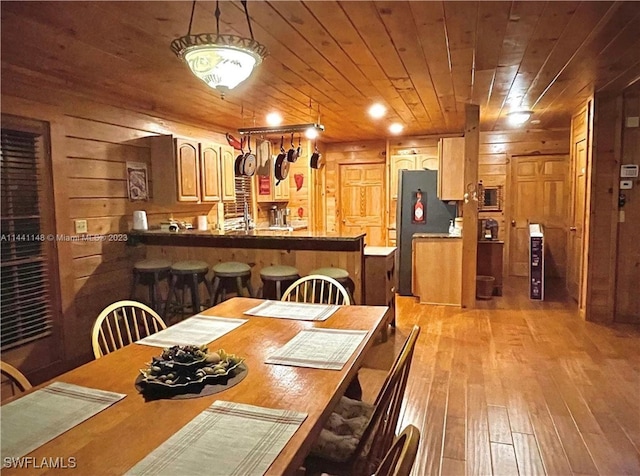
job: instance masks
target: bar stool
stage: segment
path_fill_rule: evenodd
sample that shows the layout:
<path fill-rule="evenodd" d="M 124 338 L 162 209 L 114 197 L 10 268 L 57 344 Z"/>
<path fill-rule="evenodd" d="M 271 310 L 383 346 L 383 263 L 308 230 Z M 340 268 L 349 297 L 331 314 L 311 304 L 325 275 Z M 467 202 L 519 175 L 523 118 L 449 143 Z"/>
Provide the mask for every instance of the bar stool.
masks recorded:
<path fill-rule="evenodd" d="M 135 297 L 136 287 L 140 284 L 148 286 L 149 299 L 147 303 L 155 312 L 160 312 L 159 290 L 158 289 L 160 282 L 168 278 L 171 265 L 170 261 L 163 259 L 145 259 L 135 263 L 133 267 L 133 280 L 130 295 L 130 299 L 136 301 Z"/>
<path fill-rule="evenodd" d="M 177 301 L 176 289 L 182 289 L 180 299 L 178 303 L 183 317 L 186 306 L 185 303 L 185 293 L 188 287 L 191 292 L 191 309 L 194 314 L 201 311 L 201 302 L 199 290 L 199 284 L 204 283 L 211 300 L 212 296 L 211 283 L 207 280 L 206 275 L 209 270 L 208 263 L 202 261 L 191 260 L 187 261 L 180 261 L 173 264 L 170 269 L 171 280 L 165 308 L 164 316 L 168 316 L 172 298 L 175 295 Z"/>
<path fill-rule="evenodd" d="M 217 264 L 212 268 L 214 275 L 212 297 L 213 300 L 212 305 L 216 305 L 219 301 L 225 301 L 227 292 L 235 293 L 239 296 L 243 296 L 243 289 L 247 289 L 248 297 L 255 297 L 251 283 L 251 267 L 245 263 L 237 262 L 222 262 Z"/>
<path fill-rule="evenodd" d="M 349 272 L 345 269 L 333 267 L 326 267 L 324 268 L 319 268 L 311 271 L 309 274 L 312 275 L 316 274 L 330 277 L 334 279 L 344 286 L 348 293 L 351 300 L 352 304 L 356 304 L 353 295 L 355 291 L 355 285 L 353 281 L 350 277 Z"/>
<path fill-rule="evenodd" d="M 267 266 L 260 271 L 260 275 L 263 283 L 263 288 L 262 297 L 267 299 L 280 300 L 282 296 L 283 284 L 285 289 L 296 280 L 300 278 L 299 272 L 295 267 L 283 265 L 275 265 L 273 266 Z"/>

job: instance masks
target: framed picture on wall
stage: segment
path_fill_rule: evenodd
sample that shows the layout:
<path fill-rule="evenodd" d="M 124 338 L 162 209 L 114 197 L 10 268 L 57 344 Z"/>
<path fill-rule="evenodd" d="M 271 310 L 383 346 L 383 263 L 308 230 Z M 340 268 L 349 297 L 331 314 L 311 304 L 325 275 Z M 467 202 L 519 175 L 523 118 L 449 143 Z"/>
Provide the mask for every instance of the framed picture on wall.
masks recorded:
<path fill-rule="evenodd" d="M 146 163 L 134 162 L 126 162 L 128 196 L 130 201 L 145 201 L 149 199 L 148 184 L 148 172 Z"/>

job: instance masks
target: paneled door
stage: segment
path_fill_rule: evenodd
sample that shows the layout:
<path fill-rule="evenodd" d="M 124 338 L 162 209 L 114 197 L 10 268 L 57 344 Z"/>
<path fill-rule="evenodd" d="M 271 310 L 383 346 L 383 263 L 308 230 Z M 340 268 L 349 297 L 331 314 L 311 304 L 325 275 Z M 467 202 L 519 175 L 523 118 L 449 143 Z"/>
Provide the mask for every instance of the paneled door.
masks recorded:
<path fill-rule="evenodd" d="M 552 156 L 527 156 L 513 157 L 511 161 L 511 172 L 512 184 L 509 202 L 511 203 L 510 252 L 510 276 L 528 276 L 528 223 L 539 223 L 544 226 L 545 242 L 545 275 L 549 277 L 566 276 L 567 250 L 567 241 L 568 187 L 567 182 L 569 159 L 567 155 L 556 155 Z"/>
<path fill-rule="evenodd" d="M 580 284 L 582 279 L 583 259 L 583 243 L 585 216 L 586 177 L 587 155 L 587 141 L 584 139 L 574 144 L 574 162 L 572 165 L 572 197 L 568 243 L 567 268 L 567 289 L 570 296 L 579 302 Z"/>
<path fill-rule="evenodd" d="M 384 223 L 385 209 L 384 184 L 385 164 L 375 164 L 339 165 L 339 182 L 340 186 L 339 207 L 340 234 L 351 234 L 366 233 L 365 244 L 372 246 L 385 246 L 385 227 Z"/>

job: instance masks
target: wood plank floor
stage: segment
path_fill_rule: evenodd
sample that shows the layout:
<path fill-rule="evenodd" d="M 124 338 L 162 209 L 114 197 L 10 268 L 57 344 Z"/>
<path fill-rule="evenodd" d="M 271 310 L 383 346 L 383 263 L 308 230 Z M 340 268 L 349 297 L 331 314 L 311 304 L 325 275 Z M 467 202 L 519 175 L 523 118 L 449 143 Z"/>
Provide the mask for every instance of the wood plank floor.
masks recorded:
<path fill-rule="evenodd" d="M 640 475 L 640 327 L 629 325 L 605 326 L 581 321 L 574 304 L 559 293 L 544 302 L 532 302 L 525 296 L 525 280 L 513 279 L 505 285 L 504 296 L 479 303 L 480 309 L 466 311 L 451 307 L 419 305 L 413 298 L 397 298 L 397 330 L 386 343 L 375 347 L 361 375 L 366 399 L 373 399 L 385 374 L 412 326 L 417 323 L 421 328 L 404 402 L 401 425 L 414 424 L 421 430 L 421 441 L 413 474 L 418 475 L 633 475 Z"/>

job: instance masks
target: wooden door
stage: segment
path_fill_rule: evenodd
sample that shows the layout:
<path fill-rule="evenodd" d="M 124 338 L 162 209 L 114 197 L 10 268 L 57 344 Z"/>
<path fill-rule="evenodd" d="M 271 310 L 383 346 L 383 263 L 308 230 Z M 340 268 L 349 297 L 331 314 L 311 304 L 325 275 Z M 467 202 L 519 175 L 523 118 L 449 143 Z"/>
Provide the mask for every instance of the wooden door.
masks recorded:
<path fill-rule="evenodd" d="M 385 214 L 384 205 L 385 201 L 384 192 L 384 183 L 385 164 L 359 164 L 357 165 L 340 165 L 339 172 L 340 195 L 339 212 L 340 234 L 351 234 L 366 233 L 365 244 L 372 246 L 385 246 L 385 227 L 383 218 Z"/>
<path fill-rule="evenodd" d="M 185 202 L 198 202 L 200 199 L 200 194 L 199 151 L 197 142 L 180 139 L 175 139 L 176 149 L 176 164 L 178 195 L 178 201 Z"/>
<path fill-rule="evenodd" d="M 220 200 L 220 170 L 221 166 L 220 161 L 220 145 L 213 143 L 200 143 L 201 179 L 201 197 L 203 202 L 212 202 Z"/>
<path fill-rule="evenodd" d="M 585 215 L 586 177 L 587 155 L 587 141 L 584 139 L 574 144 L 574 149 L 572 169 L 572 197 L 570 223 L 568 241 L 567 264 L 567 289 L 570 296 L 579 302 L 580 284 L 582 280 L 583 258 L 583 243 Z"/>
<path fill-rule="evenodd" d="M 549 277 L 566 276 L 567 211 L 568 191 L 567 181 L 569 156 L 532 156 L 512 157 L 512 186 L 509 200 L 511 204 L 510 251 L 510 276 L 528 276 L 528 223 L 539 223 L 544 226 L 545 244 L 545 275 Z"/>
<path fill-rule="evenodd" d="M 400 170 L 414 170 L 416 167 L 415 155 L 399 155 L 390 157 L 390 198 L 393 200 L 397 199 L 398 191 L 398 178 Z"/>
<path fill-rule="evenodd" d="M 235 172 L 234 167 L 236 155 L 233 148 L 229 146 L 222 146 L 221 150 L 222 162 L 222 176 L 221 185 L 222 201 L 235 201 Z"/>

